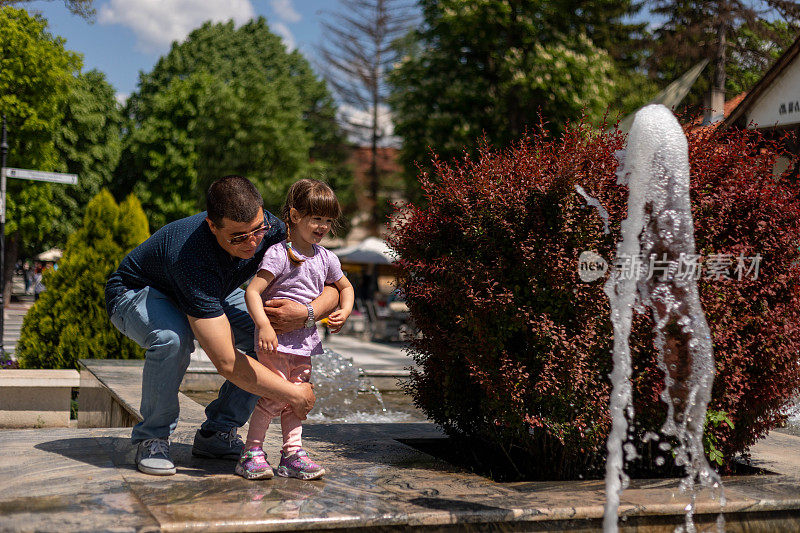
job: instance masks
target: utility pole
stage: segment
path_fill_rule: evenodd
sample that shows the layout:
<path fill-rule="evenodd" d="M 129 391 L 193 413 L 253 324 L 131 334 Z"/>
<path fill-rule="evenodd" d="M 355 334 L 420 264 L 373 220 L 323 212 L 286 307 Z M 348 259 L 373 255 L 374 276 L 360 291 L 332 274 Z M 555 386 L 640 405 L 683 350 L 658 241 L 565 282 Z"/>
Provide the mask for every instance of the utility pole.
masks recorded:
<path fill-rule="evenodd" d="M 6 115 L 2 116 L 2 140 L 0 144 L 1 161 L 0 162 L 0 263 L 0 358 L 5 358 L 4 341 L 3 343 L 4 331 L 4 319 L 5 303 L 4 298 L 5 278 L 4 274 L 5 264 L 5 223 L 6 181 L 6 175 L 5 173 L 7 153 L 9 148 L 7 140 Z"/>

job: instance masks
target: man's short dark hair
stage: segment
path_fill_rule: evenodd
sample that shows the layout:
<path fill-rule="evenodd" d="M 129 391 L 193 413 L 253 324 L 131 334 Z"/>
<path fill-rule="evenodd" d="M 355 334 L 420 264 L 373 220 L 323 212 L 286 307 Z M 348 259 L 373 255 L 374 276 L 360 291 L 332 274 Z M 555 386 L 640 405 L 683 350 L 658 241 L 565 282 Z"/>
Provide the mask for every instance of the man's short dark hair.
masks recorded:
<path fill-rule="evenodd" d="M 231 175 L 219 179 L 212 183 L 207 192 L 206 206 L 208 218 L 217 226 L 222 227 L 222 219 L 226 218 L 234 222 L 250 222 L 258 215 L 263 205 L 263 200 L 261 195 L 254 185 L 247 179 L 241 176 Z"/>

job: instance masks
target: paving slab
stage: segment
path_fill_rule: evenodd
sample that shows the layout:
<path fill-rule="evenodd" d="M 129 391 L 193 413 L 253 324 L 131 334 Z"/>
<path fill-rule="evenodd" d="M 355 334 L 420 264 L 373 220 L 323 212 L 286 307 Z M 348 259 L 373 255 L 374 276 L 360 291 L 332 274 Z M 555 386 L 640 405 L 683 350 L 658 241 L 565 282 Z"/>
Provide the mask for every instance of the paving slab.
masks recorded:
<path fill-rule="evenodd" d="M 5 452 L 0 459 L 0 531 L 166 530 L 243 531 L 309 531 L 358 528 L 386 530 L 414 527 L 445 530 L 488 529 L 593 531 L 599 527 L 604 499 L 603 481 L 498 483 L 461 470 L 399 442 L 398 438 L 441 438 L 439 431 L 430 424 L 319 424 L 307 426 L 304 437 L 307 448 L 329 471 L 323 479 L 311 482 L 283 478 L 254 482 L 233 475 L 233 462 L 193 458 L 190 453 L 193 428 L 178 429 L 171 448 L 179 472 L 171 477 L 146 476 L 135 469 L 128 429 L 0 430 L 0 446 Z M 797 477 L 779 473 L 767 476 L 740 476 L 725 479 L 727 531 L 796 531 L 799 526 L 800 490 Z M 690 499 L 677 491 L 677 480 L 635 480 L 622 496 L 623 531 L 670 531 L 682 520 L 680 512 Z M 711 528 L 721 507 L 704 490 L 699 496 L 697 521 L 702 530 Z M 800 437 L 772 434 L 763 445 L 795 452 L 800 449 Z M 756 461 L 780 467 L 784 460 L 771 454 L 763 460 L 755 448 Z M 279 435 L 272 434 L 266 447 L 272 459 L 280 446 Z"/>
<path fill-rule="evenodd" d="M 0 531 L 84 531 L 91 530 L 130 531 L 157 531 L 160 525 L 131 489 L 124 476 L 124 471 L 115 464 L 107 452 L 103 440 L 118 438 L 129 432 L 116 429 L 96 429 L 92 431 L 61 428 L 43 430 L 0 430 L 0 509 Z"/>

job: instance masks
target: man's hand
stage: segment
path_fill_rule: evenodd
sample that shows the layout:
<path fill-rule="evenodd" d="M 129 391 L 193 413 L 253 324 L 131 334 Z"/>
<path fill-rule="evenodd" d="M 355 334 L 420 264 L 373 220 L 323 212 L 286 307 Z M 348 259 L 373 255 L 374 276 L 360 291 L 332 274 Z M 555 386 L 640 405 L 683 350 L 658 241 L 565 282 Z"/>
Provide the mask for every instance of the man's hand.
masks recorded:
<path fill-rule="evenodd" d="M 221 375 L 239 387 L 255 395 L 278 400 L 283 404 L 289 404 L 295 412 L 303 418 L 313 405 L 315 399 L 310 385 L 299 386 L 289 382 L 251 357 L 235 349 L 233 335 L 227 318 L 224 314 L 218 317 L 202 319 L 189 316 L 188 318 L 194 334 Z"/>
<path fill-rule="evenodd" d="M 298 393 L 292 397 L 289 402 L 289 405 L 296 416 L 298 416 L 301 420 L 305 420 L 309 411 L 313 408 L 315 401 L 315 396 L 313 392 L 313 385 L 309 383 L 304 383 L 296 385 Z"/>
<path fill-rule="evenodd" d="M 305 321 L 308 317 L 308 311 L 305 305 L 299 303 L 288 299 L 275 299 L 264 302 L 264 310 L 272 327 L 276 333 L 281 334 L 296 330 L 304 326 Z"/>

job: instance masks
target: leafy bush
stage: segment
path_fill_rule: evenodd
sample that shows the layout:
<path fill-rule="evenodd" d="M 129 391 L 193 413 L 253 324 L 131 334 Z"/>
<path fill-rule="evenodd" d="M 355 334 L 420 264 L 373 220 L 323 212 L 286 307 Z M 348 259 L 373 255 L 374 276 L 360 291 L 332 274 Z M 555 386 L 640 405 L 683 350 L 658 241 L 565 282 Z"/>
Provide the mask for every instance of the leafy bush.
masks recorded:
<path fill-rule="evenodd" d="M 137 345 L 125 337 L 111 324 L 105 309 L 104 287 L 107 279 L 125 255 L 149 236 L 146 217 L 138 200 L 132 195 L 118 206 L 108 191 L 103 190 L 88 203 L 81 228 L 70 237 L 58 269 L 46 269 L 43 279 L 46 290 L 25 316 L 16 354 L 22 368 L 77 368 L 77 360 L 83 358 L 142 358 L 143 354 Z"/>
<path fill-rule="evenodd" d="M 626 209 L 627 189 L 616 184 L 614 152 L 625 144 L 619 134 L 601 134 L 578 124 L 556 140 L 537 132 L 507 151 L 494 151 L 484 144 L 476 158 L 452 162 L 434 161 L 434 172 L 420 176 L 427 206 L 411 206 L 400 213 L 401 223 L 389 240 L 400 256 L 400 282 L 421 337 L 412 342 L 410 352 L 420 367 L 406 387 L 420 408 L 449 434 L 495 450 L 493 460 L 508 458 L 517 477 L 564 478 L 601 474 L 605 459 L 604 446 L 610 427 L 608 407 L 613 340 L 603 279 L 587 284 L 578 278 L 577 261 L 581 251 L 594 250 L 611 262 Z M 690 134 L 691 193 L 698 251 L 707 261 L 710 254 L 761 255 L 760 273 L 738 280 L 730 267 L 730 279 L 702 279 L 697 282 L 714 341 L 717 374 L 709 410 L 726 413 L 734 424 L 709 423 L 714 448 L 727 463 L 784 420 L 786 407 L 798 389 L 797 370 L 800 359 L 800 313 L 798 258 L 800 207 L 792 186 L 771 174 L 777 151 L 754 132 L 732 132 L 718 136 Z M 635 315 L 631 336 L 636 436 L 661 428 L 666 410 L 659 397 L 664 377 L 657 367 L 650 316 Z M 597 197 L 610 214 L 610 233 L 604 234 L 602 220 L 575 191 L 575 184 Z"/>

